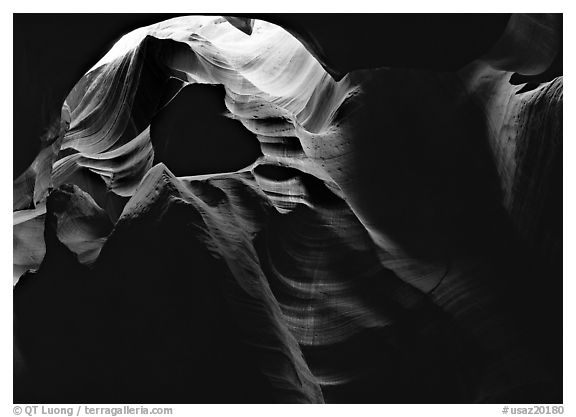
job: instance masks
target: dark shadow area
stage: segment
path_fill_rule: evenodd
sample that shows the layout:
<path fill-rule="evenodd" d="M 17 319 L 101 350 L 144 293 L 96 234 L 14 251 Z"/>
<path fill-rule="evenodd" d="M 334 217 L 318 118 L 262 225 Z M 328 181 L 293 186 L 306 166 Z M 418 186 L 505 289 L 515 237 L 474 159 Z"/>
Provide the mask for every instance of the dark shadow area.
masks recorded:
<path fill-rule="evenodd" d="M 322 386 L 326 403 L 462 403 L 474 401 L 474 392 L 485 358 L 464 330 L 458 328 L 452 317 L 433 304 L 425 295 L 406 284 L 391 271 L 378 268 L 379 260 L 375 251 L 354 249 L 348 246 L 352 241 L 363 248 L 363 242 L 350 239 L 346 232 L 363 226 L 350 227 L 346 206 L 341 200 L 339 206 L 334 205 L 331 215 L 336 224 L 347 224 L 342 230 L 328 222 L 322 215 L 302 205 L 289 214 L 272 216 L 268 230 L 258 236 L 255 244 L 261 264 L 274 294 L 288 317 L 295 319 L 294 314 L 303 315 L 315 332 L 323 328 L 336 316 L 350 312 L 347 301 L 354 298 L 358 312 L 389 322 L 387 326 L 362 328 L 361 321 L 353 313 L 346 321 L 356 321 L 358 328 L 337 342 L 301 346 L 310 369 L 317 375 L 330 375 L 341 383 Z M 317 259 L 314 270 L 307 269 L 306 264 L 307 259 Z M 309 240 L 324 242 L 316 246 L 295 243 Z M 311 289 L 306 295 L 293 291 L 292 287 Z M 339 328 L 333 327 L 330 331 L 333 336 L 339 334 Z M 330 288 L 347 288 L 345 293 Z"/>
<path fill-rule="evenodd" d="M 281 182 L 290 180 L 296 178 L 306 190 L 307 200 L 314 204 L 325 206 L 325 207 L 337 205 L 342 203 L 342 199 L 335 195 L 326 185 L 323 181 L 311 175 L 294 168 L 267 164 L 261 164 L 254 168 L 253 172 L 256 177 L 261 177 L 274 182 Z M 271 191 L 265 190 L 268 194 Z"/>
<path fill-rule="evenodd" d="M 346 375 L 351 377 L 339 384 L 328 384 L 322 388 L 326 403 L 471 403 L 481 401 L 491 403 L 562 403 L 562 324 L 562 286 L 561 275 L 546 269 L 516 235 L 510 224 L 490 215 L 498 229 L 492 229 L 493 245 L 475 249 L 491 259 L 487 263 L 490 267 L 467 283 L 462 279 L 459 288 L 452 283 L 453 296 L 458 299 L 458 291 L 476 292 L 475 286 L 487 289 L 490 298 L 482 300 L 489 316 L 482 330 L 463 323 L 449 312 L 434 304 L 434 297 L 407 284 L 389 269 L 362 275 L 358 271 L 369 270 L 379 263 L 375 252 L 347 249 L 345 231 L 330 225 L 322 215 L 301 205 L 289 214 L 272 216 L 266 231 L 259 235 L 255 243 L 261 264 L 276 298 L 285 309 L 285 315 L 293 318 L 296 311 L 313 325 L 320 327 L 340 308 L 345 311 L 347 297 L 353 297 L 367 314 L 376 314 L 390 323 L 386 326 L 365 328 L 336 343 L 300 346 L 312 373 L 319 375 Z M 508 375 L 517 385 L 495 395 L 481 396 L 483 391 L 495 389 L 497 384 L 507 384 L 506 373 L 501 374 L 488 385 L 485 380 L 494 365 L 507 360 L 518 361 L 530 370 L 527 375 Z M 335 224 L 350 224 L 335 211 L 330 215 Z M 329 290 L 332 285 L 336 288 L 347 287 L 345 294 Z M 309 240 L 323 243 L 317 246 L 298 244 Z M 316 259 L 313 272 L 305 264 L 310 259 Z M 328 311 L 317 309 L 322 303 L 334 306 Z M 310 288 L 310 292 L 294 291 L 295 288 Z M 472 241 L 478 236 L 472 232 L 467 239 Z M 541 375 L 532 381 L 530 373 Z M 499 340 L 502 330 L 507 341 Z M 474 274 L 473 269 L 462 274 Z"/>
<path fill-rule="evenodd" d="M 528 76 L 517 73 L 513 73 L 509 81 L 512 85 L 517 85 L 525 83 L 528 85 L 538 84 L 548 82 L 555 78 L 563 75 L 563 37 L 559 35 L 559 40 L 558 51 L 551 65 L 547 70 L 540 74 Z M 559 33 L 563 33 L 563 19 L 559 19 Z"/>
<path fill-rule="evenodd" d="M 130 197 L 122 197 L 111 191 L 107 187 L 101 176 L 94 173 L 88 169 L 82 168 L 77 171 L 66 179 L 66 184 L 75 184 L 90 195 L 100 207 L 106 211 L 112 223 L 116 222 L 120 216 L 124 208 Z"/>
<path fill-rule="evenodd" d="M 356 104 L 355 98 L 348 100 L 339 109 L 338 118 L 357 109 L 357 119 L 354 124 L 355 156 L 350 162 L 358 173 L 353 187 L 344 190 L 373 227 L 388 236 L 407 253 L 419 259 L 445 258 L 446 254 L 474 253 L 493 246 L 501 228 L 508 220 L 501 204 L 500 182 L 485 136 L 486 126 L 481 112 L 474 102 L 465 96 L 456 97 L 449 91 L 455 91 L 453 78 L 448 74 L 390 69 L 382 69 L 382 75 L 367 76 L 366 92 Z"/>
<path fill-rule="evenodd" d="M 224 263 L 215 259 L 199 239 L 191 222 L 198 222 L 198 212 L 176 204 L 154 208 L 136 222 L 116 230 L 103 251 L 97 267 L 92 270 L 80 265 L 73 254 L 57 240 L 51 225 L 54 219 L 48 216 L 46 229 L 47 255 L 38 273 L 24 276 L 14 292 L 15 342 L 23 361 L 23 367 L 14 371 L 14 403 L 268 403 L 276 399 L 267 379 L 256 366 L 260 360 L 241 339 L 241 332 L 230 300 L 251 301 L 235 282 Z"/>
<path fill-rule="evenodd" d="M 225 93 L 223 86 L 194 84 L 185 87 L 178 94 L 153 120 L 151 127 L 151 136 L 155 154 L 154 164 L 162 162 L 177 176 L 187 176 L 235 171 L 251 164 L 261 155 L 259 143 L 254 135 L 242 126 L 241 122 L 229 118 L 224 115 L 227 111 L 224 101 Z"/>
<path fill-rule="evenodd" d="M 250 16 L 280 25 L 301 41 L 324 65 L 328 72 L 338 79 L 348 72 L 365 68 L 389 67 L 446 70 L 456 70 L 484 54 L 499 38 L 510 18 L 510 14 L 457 14 L 427 14 L 415 13 L 363 14 L 256 14 Z"/>

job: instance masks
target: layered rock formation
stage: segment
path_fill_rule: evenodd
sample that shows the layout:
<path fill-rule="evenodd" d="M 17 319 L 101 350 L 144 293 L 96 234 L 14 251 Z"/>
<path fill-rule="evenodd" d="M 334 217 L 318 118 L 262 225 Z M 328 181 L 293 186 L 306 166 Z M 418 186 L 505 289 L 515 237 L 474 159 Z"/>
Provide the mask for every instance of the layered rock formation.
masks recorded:
<path fill-rule="evenodd" d="M 93 402 L 561 402 L 561 316 L 560 225 L 554 220 L 561 210 L 562 78 L 554 69 L 559 49 L 561 17 L 513 15 L 503 32 L 455 68 L 394 65 L 376 68 L 364 60 L 359 69 L 336 65 L 320 34 L 315 39 L 293 27 L 245 17 L 182 16 L 139 29 L 125 36 L 75 84 L 34 162 L 14 181 L 15 343 L 17 347 L 16 396 L 19 401 Z M 190 125 L 186 129 L 166 116 L 177 99 L 187 96 Z M 212 116 L 211 90 L 226 113 Z M 63 377 L 45 389 L 56 369 Z M 524 83 L 510 84 L 513 75 Z"/>

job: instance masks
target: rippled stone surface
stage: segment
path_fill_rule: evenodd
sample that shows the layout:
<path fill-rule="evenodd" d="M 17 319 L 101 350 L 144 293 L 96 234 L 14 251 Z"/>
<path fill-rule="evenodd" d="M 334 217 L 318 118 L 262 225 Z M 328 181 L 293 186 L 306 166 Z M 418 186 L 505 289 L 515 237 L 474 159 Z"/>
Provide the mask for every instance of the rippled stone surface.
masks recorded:
<path fill-rule="evenodd" d="M 514 71 L 529 76 L 548 69 L 557 40 L 554 17 L 513 17 L 495 47 L 457 71 L 399 68 L 362 68 L 335 79 L 312 51 L 282 27 L 260 20 L 187 15 L 156 24 L 128 34 L 78 82 L 67 98 L 51 138 L 31 166 L 14 183 L 14 264 L 15 334 L 18 356 L 15 397 L 22 401 L 91 402 L 365 402 L 370 403 L 561 402 L 561 307 L 550 306 L 561 301 L 561 223 L 554 223 L 561 209 L 562 76 L 536 83 L 510 84 Z M 211 102 L 189 105 L 191 126 L 186 148 L 172 145 L 160 119 L 177 95 L 210 89 L 222 92 L 224 115 L 211 116 Z M 238 153 L 231 139 L 234 125 L 258 151 L 237 155 L 235 169 L 218 169 L 218 158 Z M 179 175 L 187 159 L 182 150 L 191 153 L 190 161 L 208 160 L 204 173 Z M 517 47 L 526 34 L 539 39 L 537 53 L 529 54 Z M 536 20 L 544 28 L 539 37 L 529 30 Z M 56 369 L 65 377 L 49 383 Z M 543 338 L 537 343 L 530 338 L 536 330 Z M 72 333 L 76 341 L 62 343 Z"/>

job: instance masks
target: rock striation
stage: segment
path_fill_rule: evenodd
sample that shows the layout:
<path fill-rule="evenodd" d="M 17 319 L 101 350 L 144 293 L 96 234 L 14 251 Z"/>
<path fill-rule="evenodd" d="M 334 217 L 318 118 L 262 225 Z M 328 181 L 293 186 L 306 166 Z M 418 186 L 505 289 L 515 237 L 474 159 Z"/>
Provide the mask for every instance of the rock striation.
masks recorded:
<path fill-rule="evenodd" d="M 561 209 L 562 75 L 513 85 L 510 77 L 530 77 L 549 71 L 558 55 L 560 16 L 513 15 L 498 41 L 457 70 L 391 67 L 354 69 L 339 77 L 320 45 L 268 21 L 242 17 L 182 16 L 143 27 L 126 35 L 75 84 L 35 161 L 14 182 L 14 256 L 15 344 L 17 351 L 15 401 L 26 402 L 91 402 L 219 402 L 378 403 L 561 402 L 561 308 L 545 300 L 561 301 L 561 222 L 556 220 Z M 238 169 L 217 169 L 219 158 L 235 149 L 225 141 L 203 148 L 211 129 L 193 128 L 205 122 L 198 107 L 190 107 L 191 128 L 185 139 L 194 160 L 213 160 L 211 172 L 175 176 L 171 163 L 188 160 L 160 126 L 161 115 L 183 94 L 205 94 L 222 92 L 225 122 L 251 138 L 255 151 Z M 56 368 L 63 377 L 46 389 Z M 534 330 L 543 336 L 541 342 L 532 342 Z M 76 335 L 74 343 L 64 343 L 68 334 Z"/>

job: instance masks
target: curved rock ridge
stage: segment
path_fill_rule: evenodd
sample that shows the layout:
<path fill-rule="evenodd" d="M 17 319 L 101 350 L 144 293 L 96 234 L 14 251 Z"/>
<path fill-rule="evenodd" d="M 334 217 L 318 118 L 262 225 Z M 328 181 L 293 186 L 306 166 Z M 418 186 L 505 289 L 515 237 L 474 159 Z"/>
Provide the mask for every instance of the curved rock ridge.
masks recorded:
<path fill-rule="evenodd" d="M 487 141 L 493 155 L 501 186 L 503 203 L 517 231 L 523 238 L 546 262 L 548 267 L 561 273 L 562 255 L 562 222 L 560 218 L 551 214 L 552 209 L 561 205 L 562 197 L 561 184 L 563 89 L 563 77 L 557 77 L 545 83 L 533 82 L 517 85 L 510 84 L 510 74 L 496 70 L 482 60 L 463 68 L 459 74 L 472 97 L 485 114 L 488 132 Z"/>
<path fill-rule="evenodd" d="M 158 112 L 185 83 L 223 83 L 226 88 L 226 102 L 231 117 L 238 118 L 251 131 L 282 137 L 284 127 L 277 124 L 276 120 L 298 119 L 312 130 L 326 129 L 338 106 L 353 91 L 346 82 L 335 83 L 299 42 L 281 28 L 259 20 L 251 37 L 235 30 L 222 18 L 194 16 L 174 19 L 129 34 L 122 40 L 80 81 L 67 99 L 71 110 L 71 123 L 62 141 L 50 175 L 42 175 L 44 183 L 32 189 L 35 194 L 44 193 L 50 185 L 56 187 L 70 180 L 80 170 L 87 170 L 100 176 L 109 191 L 124 197 L 130 197 L 145 173 L 151 168 L 154 156 L 149 126 L 154 114 Z M 175 76 L 182 80 L 173 92 L 165 87 Z M 278 43 L 284 45 L 281 54 L 273 50 Z M 320 106 L 315 105 L 318 100 L 331 104 Z M 287 121 L 286 126 L 293 130 L 293 124 Z"/>
<path fill-rule="evenodd" d="M 81 343 L 72 365 L 61 365 L 71 380 L 96 352 L 110 352 L 116 358 L 95 371 L 106 378 L 119 368 L 126 377 L 99 395 L 83 397 L 89 402 L 115 399 L 115 389 L 137 402 L 140 394 L 158 402 L 503 402 L 561 402 L 561 364 L 550 354 L 562 341 L 554 326 L 543 327 L 558 311 L 536 311 L 529 302 L 538 296 L 556 297 L 561 226 L 533 219 L 552 216 L 556 208 L 539 197 L 556 202 L 561 149 L 562 76 L 539 84 L 511 85 L 512 71 L 543 72 L 553 58 L 550 36 L 537 45 L 539 59 L 529 54 L 529 45 L 516 57 L 508 50 L 521 42 L 527 20 L 514 18 L 493 50 L 457 72 L 387 68 L 353 71 L 336 82 L 298 40 L 279 26 L 259 20 L 211 16 L 185 16 L 141 28 L 125 36 L 77 84 L 66 100 L 59 130 L 25 175 L 15 182 L 14 249 L 15 296 L 20 302 L 16 344 L 24 363 L 30 363 L 22 380 L 39 380 L 22 398 L 65 399 L 41 393 L 46 371 L 40 358 L 53 354 L 64 364 L 70 352 L 48 344 L 47 353 L 35 352 L 34 318 L 25 314 L 25 303 L 42 302 L 41 290 L 66 303 L 61 287 L 68 286 L 84 297 L 88 328 L 104 328 L 124 342 Z M 153 137 L 155 117 L 183 87 L 197 84 L 224 85 L 227 116 L 255 136 L 262 154 L 248 166 L 233 172 L 175 177 L 157 149 L 163 137 Z M 91 337 L 71 318 L 52 311 L 43 320 L 60 320 L 87 342 Z M 549 345 L 530 343 L 535 328 L 545 335 Z M 197 375 L 197 381 L 177 378 L 173 367 Z M 82 381 L 80 391 L 97 393 L 98 382 Z M 107 301 L 111 308 L 99 318 L 89 315 Z M 540 286 L 545 271 L 552 271 L 547 289 Z M 56 277 L 62 267 L 64 279 L 53 278 L 54 290 L 43 277 Z M 534 261 L 525 260 L 527 253 L 538 253 Z M 191 131 L 190 141 L 203 141 Z"/>
<path fill-rule="evenodd" d="M 223 19 L 210 17 L 189 17 L 175 19 L 152 26 L 146 31 L 139 30 L 140 42 L 131 34 L 126 37 L 137 44 L 114 59 L 107 57 L 81 80 L 68 98 L 72 111 L 72 123 L 63 140 L 52 176 L 55 187 L 78 169 L 86 168 L 100 175 L 111 191 L 123 196 L 130 196 L 142 176 L 151 166 L 153 153 L 147 128 L 154 114 L 171 99 L 164 87 L 171 77 L 181 77 L 185 83 L 218 83 L 226 86 L 226 104 L 233 118 L 238 118 L 251 131 L 272 136 L 284 136 L 277 131 L 284 128 L 267 121 L 260 123 L 258 119 L 294 119 L 308 131 L 319 132 L 328 129 L 338 107 L 355 90 L 346 82 L 335 83 L 299 42 L 278 26 L 259 21 L 250 37 L 232 29 Z M 273 50 L 278 43 L 284 45 L 280 54 Z M 118 54 L 116 46 L 110 52 Z"/>
<path fill-rule="evenodd" d="M 323 402 L 322 393 L 304 360 L 298 344 L 284 324 L 281 311 L 271 292 L 265 275 L 261 272 L 257 256 L 250 242 L 262 227 L 262 222 L 271 208 L 256 187 L 247 185 L 251 182 L 249 176 L 239 174 L 201 182 L 191 181 L 178 181 L 163 164 L 158 164 L 147 173 L 133 198 L 128 202 L 110 238 L 124 244 L 126 231 L 137 230 L 146 224 L 157 227 L 173 215 L 178 222 L 184 215 L 192 220 L 184 223 L 188 238 L 197 239 L 212 254 L 227 271 L 224 276 L 215 275 L 213 279 L 219 281 L 241 335 L 241 340 L 246 344 L 263 376 L 277 392 L 271 400 L 275 402 Z M 262 200 L 260 208 L 252 206 L 254 198 Z M 108 249 L 108 256 L 118 256 Z M 255 318 L 260 325 L 252 325 Z M 166 285 L 160 280 L 157 285 Z M 106 264 L 106 257 L 101 261 Z"/>

